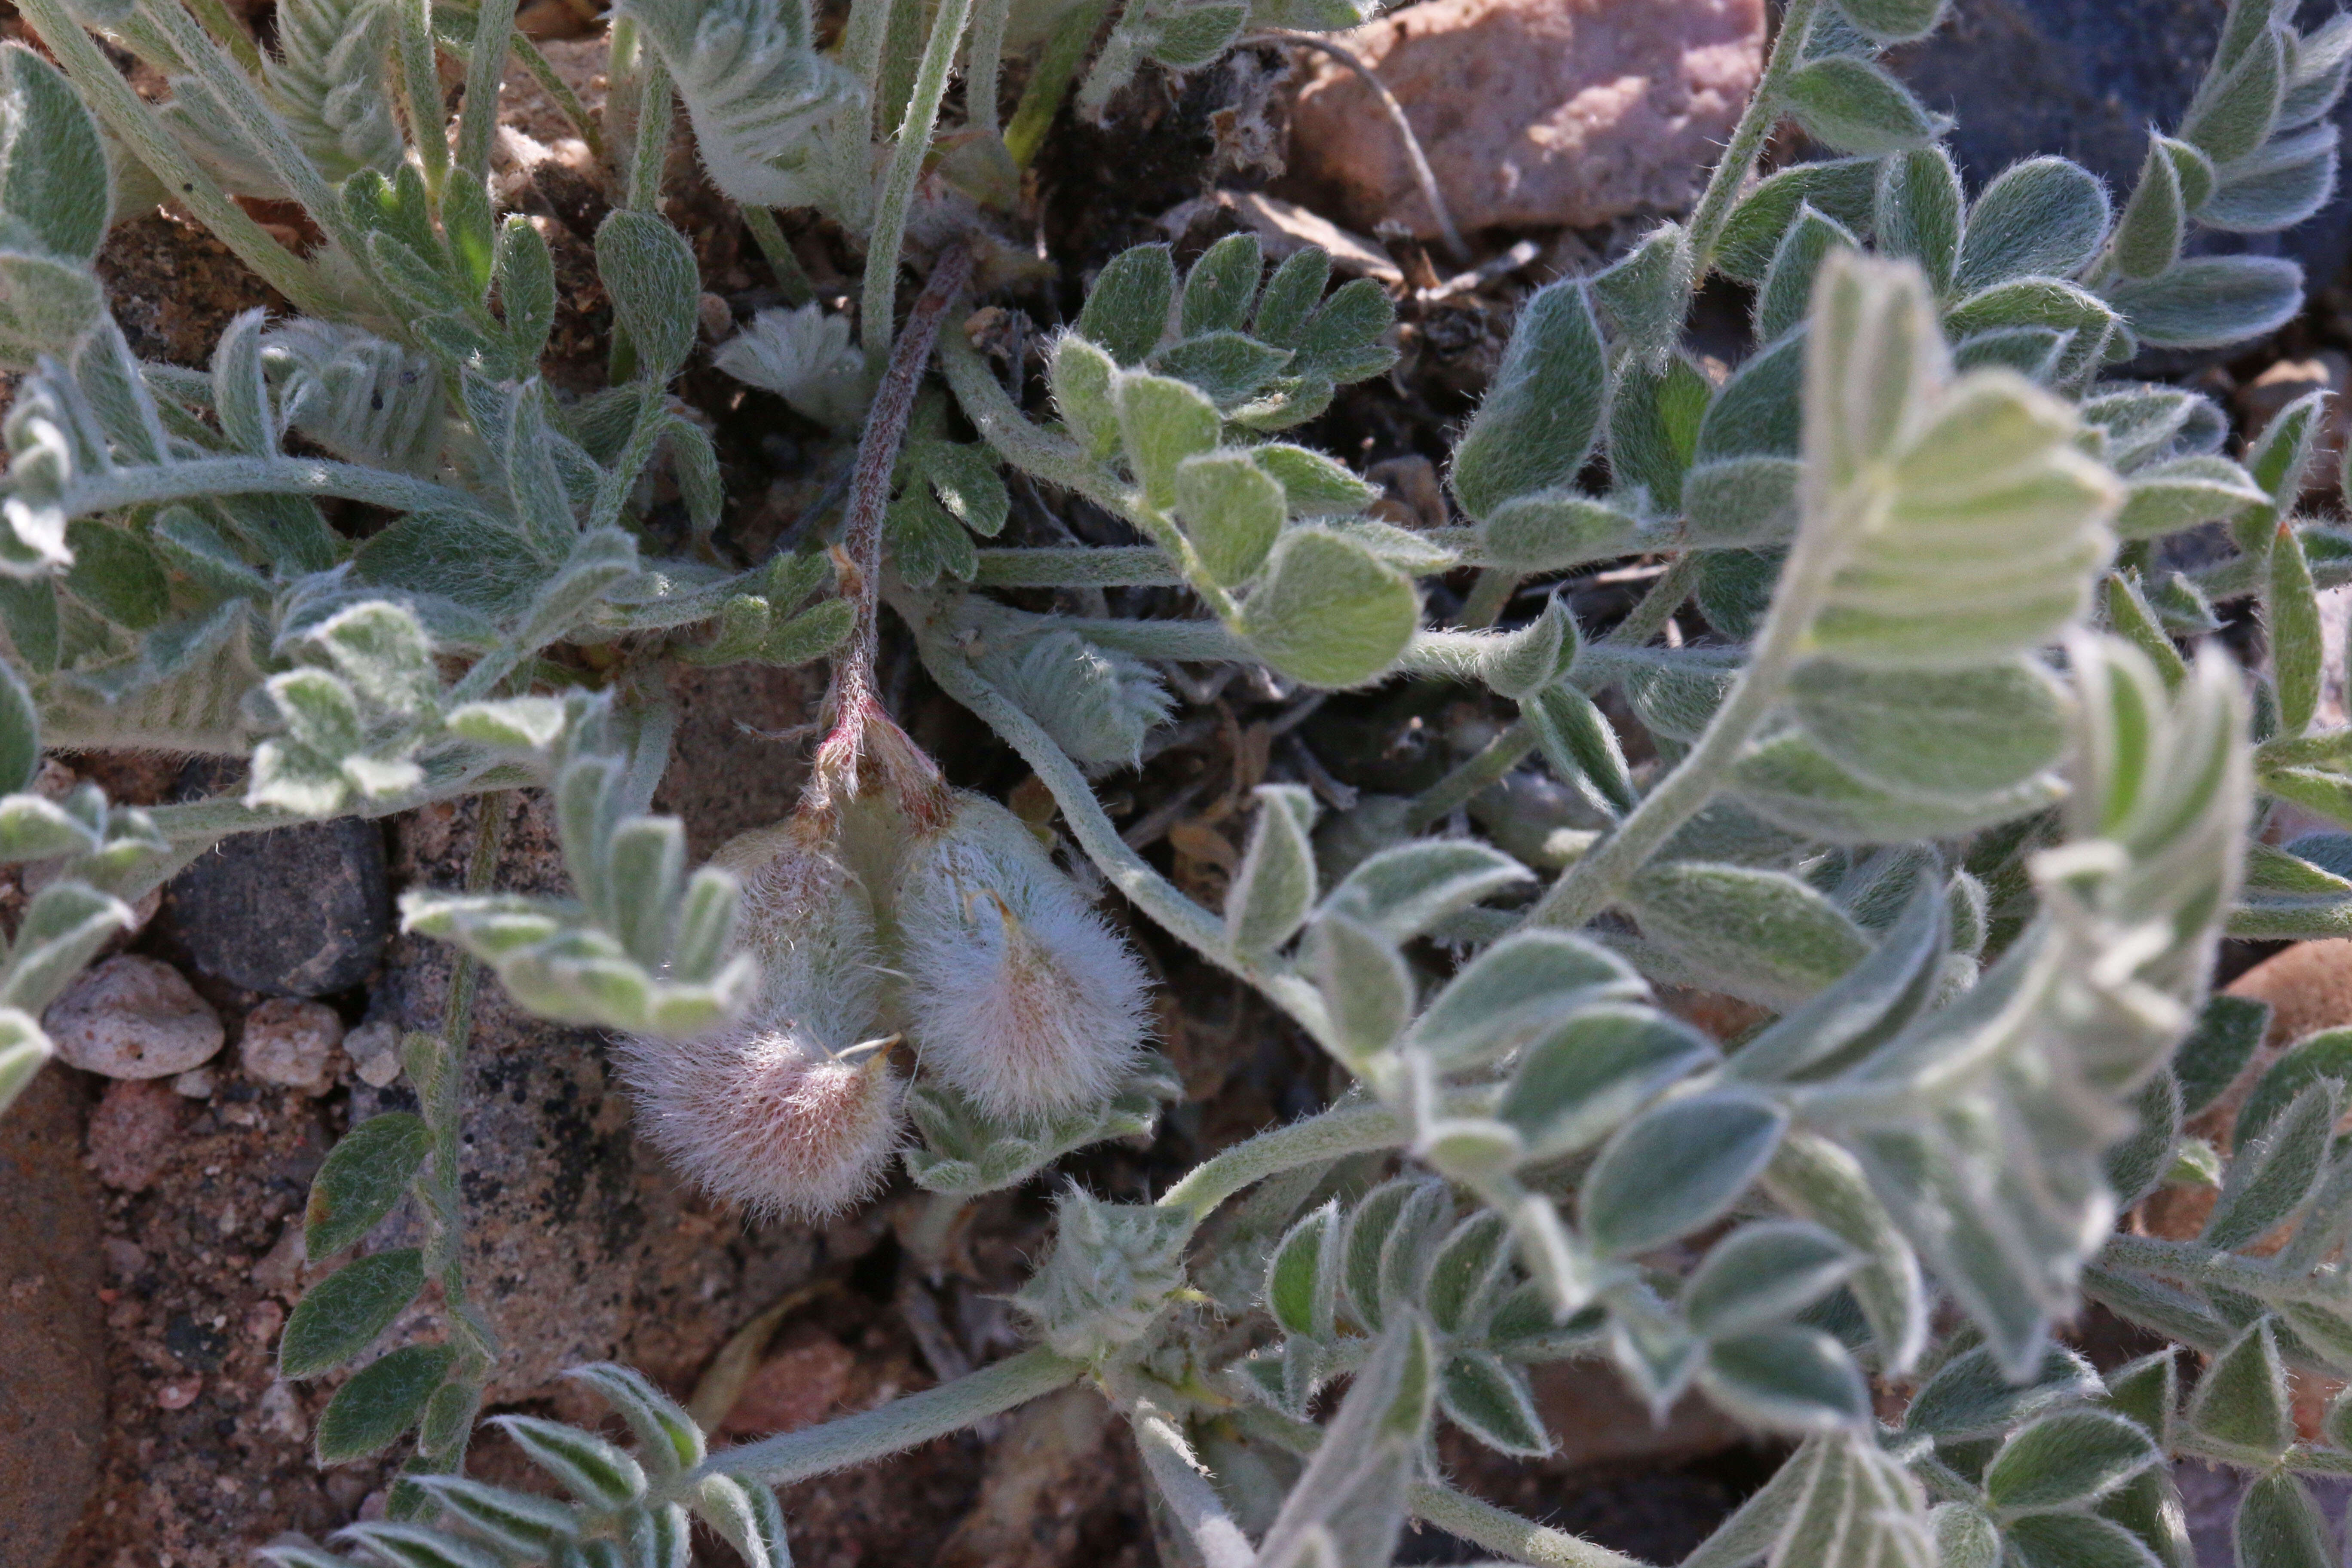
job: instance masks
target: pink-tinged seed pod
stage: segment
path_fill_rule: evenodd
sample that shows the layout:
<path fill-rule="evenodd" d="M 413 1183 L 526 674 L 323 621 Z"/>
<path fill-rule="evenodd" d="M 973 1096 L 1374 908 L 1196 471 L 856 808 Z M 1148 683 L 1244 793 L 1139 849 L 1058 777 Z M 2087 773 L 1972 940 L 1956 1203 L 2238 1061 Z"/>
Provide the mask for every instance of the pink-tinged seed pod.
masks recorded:
<path fill-rule="evenodd" d="M 1024 1121 L 1108 1100 L 1134 1063 L 1147 1036 L 1146 974 L 1136 956 L 1083 899 L 1021 821 L 993 800 L 966 795 L 944 833 L 911 849 L 894 900 L 900 935 L 905 1010 L 922 1061 L 993 1116 Z"/>
<path fill-rule="evenodd" d="M 871 914 L 863 887 L 836 858 L 788 826 L 731 845 L 718 857 L 745 879 L 739 931 L 762 967 L 762 988 L 741 1021 L 691 1041 L 629 1039 L 621 1053 L 622 1075 L 635 1101 L 641 1130 L 682 1174 L 716 1197 L 740 1204 L 757 1217 L 820 1218 L 871 1195 L 901 1139 L 900 1081 L 888 1066 L 887 1041 L 876 1040 L 877 1013 Z"/>

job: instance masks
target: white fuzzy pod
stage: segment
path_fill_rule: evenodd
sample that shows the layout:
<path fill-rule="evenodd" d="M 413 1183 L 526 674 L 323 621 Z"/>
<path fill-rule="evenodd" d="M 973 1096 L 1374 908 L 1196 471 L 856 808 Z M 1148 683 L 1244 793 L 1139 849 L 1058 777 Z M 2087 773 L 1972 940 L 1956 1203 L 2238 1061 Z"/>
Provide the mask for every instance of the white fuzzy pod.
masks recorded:
<path fill-rule="evenodd" d="M 889 1068 L 887 1050 L 845 1062 L 835 1054 L 872 1037 L 877 1013 L 870 910 L 857 879 L 829 854 L 788 843 L 782 852 L 758 865 L 738 865 L 746 883 L 740 929 L 764 973 L 761 994 L 738 1024 L 685 1043 L 631 1037 L 621 1051 L 621 1073 L 635 1101 L 641 1131 L 684 1175 L 714 1196 L 740 1204 L 758 1218 L 816 1218 L 845 1208 L 873 1193 L 900 1140 L 900 1081 Z"/>
<path fill-rule="evenodd" d="M 962 795 L 947 831 L 910 851 L 896 893 L 906 1012 L 923 1061 L 992 1116 L 1024 1120 L 1107 1100 L 1132 1067 L 1147 1037 L 1147 975 L 1135 955 L 1084 900 L 1028 829 L 1003 806 L 983 797 Z"/>

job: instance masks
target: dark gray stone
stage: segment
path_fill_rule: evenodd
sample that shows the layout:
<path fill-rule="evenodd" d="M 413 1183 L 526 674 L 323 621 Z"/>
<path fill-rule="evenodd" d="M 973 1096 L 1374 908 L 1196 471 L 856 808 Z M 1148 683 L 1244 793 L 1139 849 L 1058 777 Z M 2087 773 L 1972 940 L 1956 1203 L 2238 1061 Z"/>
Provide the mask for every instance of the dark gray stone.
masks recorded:
<path fill-rule="evenodd" d="M 364 981 L 375 968 L 392 931 L 392 911 L 383 831 L 376 822 L 346 818 L 232 837 L 202 856 L 168 884 L 158 921 L 164 942 L 206 974 L 249 990 L 275 995 L 319 996 L 350 989 Z M 236 786 L 216 765 L 199 761 L 183 772 L 180 793 L 184 798 L 205 797 Z"/>
<path fill-rule="evenodd" d="M 1973 191 L 2020 158 L 2055 153 L 2074 159 L 2105 178 L 2120 202 L 2136 182 L 2150 125 L 2175 130 L 2211 55 L 2225 7 L 2221 0 L 1959 0 L 1936 36 L 1901 51 L 1892 62 L 1928 106 L 1958 120 L 1950 143 Z M 2352 205 L 2341 190 L 2328 208 L 2284 236 L 2211 236 L 2202 249 L 2288 255 L 2303 261 L 2315 291 L 2331 282 L 2352 250 Z M 2336 9 L 2333 0 L 2305 0 L 2298 25 L 2314 26 Z M 2335 113 L 2338 126 L 2352 127 L 2352 98 Z"/>

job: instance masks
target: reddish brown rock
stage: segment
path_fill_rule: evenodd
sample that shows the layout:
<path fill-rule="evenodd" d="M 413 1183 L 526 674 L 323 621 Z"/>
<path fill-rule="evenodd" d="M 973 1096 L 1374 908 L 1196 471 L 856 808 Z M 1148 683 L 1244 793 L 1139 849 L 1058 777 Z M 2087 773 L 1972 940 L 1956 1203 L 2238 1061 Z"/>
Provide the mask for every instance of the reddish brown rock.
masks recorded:
<path fill-rule="evenodd" d="M 98 1476 L 107 1411 L 100 1197 L 77 1157 L 77 1096 L 66 1075 L 53 1069 L 37 1076 L 0 1122 L 0 1190 L 7 1193 L 7 1215 L 0 1221 L 0 1563 L 13 1568 L 44 1568 L 80 1514 Z"/>
<path fill-rule="evenodd" d="M 1677 210 L 1691 202 L 1760 72 L 1765 29 L 1762 0 L 1423 0 L 1344 37 L 1402 103 L 1459 228 L 1592 226 L 1634 212 Z M 1343 65 L 1319 58 L 1297 97 L 1290 164 L 1297 180 L 1338 207 L 1329 214 L 1367 231 L 1387 219 L 1434 238 L 1440 230 L 1413 181 L 1405 153 L 1371 89 Z"/>
<path fill-rule="evenodd" d="M 762 1363 L 748 1380 L 720 1426 L 720 1434 L 734 1436 L 754 1436 L 798 1429 L 824 1419 L 846 1392 L 856 1359 L 837 1339 L 823 1334 L 786 1347 Z"/>

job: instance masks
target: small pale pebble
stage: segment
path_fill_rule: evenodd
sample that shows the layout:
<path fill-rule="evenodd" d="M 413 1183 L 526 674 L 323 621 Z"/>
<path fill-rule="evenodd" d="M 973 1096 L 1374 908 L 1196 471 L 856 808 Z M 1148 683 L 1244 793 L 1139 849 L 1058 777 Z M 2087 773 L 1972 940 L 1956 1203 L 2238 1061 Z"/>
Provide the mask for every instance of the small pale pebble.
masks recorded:
<path fill-rule="evenodd" d="M 398 1031 L 388 1022 L 376 1019 L 363 1024 L 345 1036 L 343 1049 L 354 1063 L 359 1079 L 373 1088 L 385 1088 L 396 1080 L 403 1070 L 398 1050 Z"/>
<path fill-rule="evenodd" d="M 290 1384 L 281 1380 L 273 1383 L 260 1396 L 257 1406 L 263 1428 L 297 1443 L 308 1438 L 307 1424 L 295 1391 Z"/>
<path fill-rule="evenodd" d="M 246 1016 L 239 1053 L 246 1071 L 263 1081 L 299 1089 L 314 1095 L 323 1093 L 332 1085 L 328 1065 L 332 1052 L 344 1038 L 340 1016 L 321 1003 L 288 998 L 272 998 L 258 1005 Z"/>
<path fill-rule="evenodd" d="M 104 1184 L 129 1192 L 142 1192 L 154 1182 L 175 1143 L 181 1111 L 180 1100 L 163 1083 L 141 1080 L 120 1080 L 110 1085 L 89 1120 L 86 1137 L 90 1167 Z"/>
<path fill-rule="evenodd" d="M 254 1284 L 275 1294 L 290 1296 L 299 1289 L 307 1258 L 302 1223 L 298 1219 L 287 1225 L 277 1242 L 252 1268 L 250 1277 Z"/>
<path fill-rule="evenodd" d="M 717 294 L 706 292 L 699 296 L 698 302 L 698 323 L 705 337 L 713 343 L 722 342 L 734 332 L 735 326 L 731 310 L 726 300 Z"/>
<path fill-rule="evenodd" d="M 158 1386 L 154 1397 L 155 1404 L 163 1410 L 173 1411 L 184 1409 L 195 1402 L 203 1390 L 203 1377 L 192 1374 L 168 1380 Z"/>
<path fill-rule="evenodd" d="M 201 1065 L 218 1052 L 226 1035 L 218 1015 L 173 966 L 142 956 L 124 953 L 108 960 L 79 977 L 47 1012 L 43 1022 L 61 1058 L 69 1065 L 121 1080 L 173 1077 Z"/>
<path fill-rule="evenodd" d="M 210 1068 L 198 1068 L 179 1074 L 172 1079 L 172 1089 L 184 1098 L 199 1100 L 209 1100 L 215 1091 L 216 1085 L 216 1079 Z"/>
<path fill-rule="evenodd" d="M 145 1252 L 134 1243 L 123 1237 L 107 1237 L 101 1241 L 100 1247 L 109 1273 L 117 1279 L 129 1279 L 136 1277 L 146 1268 L 147 1259 Z"/>

